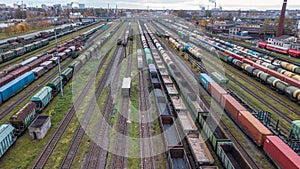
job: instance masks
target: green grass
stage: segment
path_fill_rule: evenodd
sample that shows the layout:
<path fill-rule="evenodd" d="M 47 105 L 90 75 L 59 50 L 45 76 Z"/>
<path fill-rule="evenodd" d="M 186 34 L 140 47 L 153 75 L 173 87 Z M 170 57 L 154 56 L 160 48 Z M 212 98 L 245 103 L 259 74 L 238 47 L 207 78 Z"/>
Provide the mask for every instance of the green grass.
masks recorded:
<path fill-rule="evenodd" d="M 22 103 L 15 106 L 11 112 L 2 119 L 1 118 L 0 123 L 2 123 L 6 122 L 9 118 L 11 116 L 23 107 L 30 99 L 33 96 L 43 87 L 45 86 L 43 85 L 40 87 L 36 88 L 36 86 L 49 76 L 49 74 L 51 74 L 55 72 L 57 72 L 57 67 L 54 67 L 53 69 L 49 71 L 37 80 L 36 80 L 24 89 L 23 90 L 19 92 L 14 96 L 4 103 L 1 107 L 6 107 L 8 106 L 13 102 L 20 98 L 20 96 L 32 90 L 36 90 L 36 92 L 34 92 L 26 99 Z M 68 59 L 61 63 L 63 67 L 69 59 Z"/>
<path fill-rule="evenodd" d="M 35 159 L 41 152 L 55 130 L 58 126 L 67 111 L 71 106 L 73 102 L 72 95 L 74 91 L 72 91 L 72 87 L 76 86 L 80 90 L 84 83 L 71 85 L 74 82 L 70 82 L 64 89 L 64 94 L 65 94 L 63 98 L 59 96 L 53 99 L 52 103 L 42 112 L 45 114 L 51 114 L 51 120 L 52 126 L 44 139 L 39 141 L 33 142 L 30 140 L 28 132 L 24 133 L 24 135 L 17 140 L 17 141 L 0 160 L 1 167 L 6 168 L 30 168 Z M 71 140 L 71 136 L 75 131 L 77 125 L 78 127 L 78 121 L 73 119 L 71 124 L 73 125 L 68 126 L 67 131 L 64 135 L 62 141 L 61 139 L 58 146 L 55 150 L 53 156 L 51 156 L 50 162 L 46 167 L 52 168 L 53 166 L 58 167 L 64 155 L 67 150 L 68 146 L 67 146 Z M 93 61 L 92 61 L 85 64 L 90 66 L 83 66 L 80 70 L 82 74 L 77 74 L 82 82 L 85 82 L 88 78 L 89 73 L 93 70 L 95 65 L 98 65 Z M 83 110 L 88 106 L 84 105 L 78 110 L 79 112 L 77 115 L 81 116 Z M 88 100 L 94 95 L 91 89 L 85 100 Z M 25 153 L 14 153 L 16 152 L 27 152 Z M 17 164 L 16 161 L 20 161 Z M 84 102 L 87 104 L 88 102 Z"/>
<path fill-rule="evenodd" d="M 130 129 L 129 133 L 130 137 L 129 144 L 130 142 L 129 157 L 135 157 L 139 155 L 140 153 L 140 144 L 139 139 L 134 139 L 136 138 L 140 138 L 140 134 L 139 129 L 140 131 L 139 116 L 139 108 L 138 81 L 138 71 L 136 66 L 137 64 L 136 47 L 137 49 L 137 39 L 135 39 L 140 37 L 135 36 L 133 43 L 133 55 L 129 57 L 132 57 L 132 72 L 134 76 L 132 78 L 131 96 L 130 98 L 131 102 L 131 106 L 130 121 L 131 121 L 130 125 Z M 129 158 L 128 161 L 128 168 L 131 168 L 136 169 L 140 168 L 141 160 L 140 158 Z M 137 32 L 137 24 L 135 21 L 132 25 L 134 32 Z"/>
<path fill-rule="evenodd" d="M 0 40 L 6 39 L 9 38 L 17 37 L 23 35 L 36 32 L 40 31 L 55 28 L 52 26 L 47 27 L 38 29 L 34 29 L 26 31 L 27 32 L 16 33 L 8 35 L 5 33 L 0 33 Z"/>
<path fill-rule="evenodd" d="M 51 121 L 52 125 L 45 138 L 41 140 L 33 142 L 29 137 L 28 131 L 25 132 L 23 136 L 21 136 L 13 146 L 8 150 L 4 156 L 0 159 L 1 167 L 6 168 L 30 168 L 33 163 L 38 155 L 39 155 L 59 124 L 62 118 L 63 118 L 69 107 L 67 105 L 72 105 L 71 92 L 71 88 L 66 86 L 65 91 L 65 97 L 57 97 L 53 99 L 52 104 L 45 109 L 43 114 L 51 114 Z"/>

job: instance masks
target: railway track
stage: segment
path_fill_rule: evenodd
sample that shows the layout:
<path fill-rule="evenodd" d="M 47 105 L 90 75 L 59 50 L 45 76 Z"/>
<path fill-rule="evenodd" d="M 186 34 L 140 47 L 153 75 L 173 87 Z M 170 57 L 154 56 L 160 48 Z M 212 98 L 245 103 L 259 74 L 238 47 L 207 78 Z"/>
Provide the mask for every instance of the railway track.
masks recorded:
<path fill-rule="evenodd" d="M 247 161 L 252 168 L 253 169 L 257 169 L 261 168 L 256 164 L 258 163 L 254 161 L 252 157 L 247 151 L 243 144 L 241 144 L 241 141 L 232 133 L 234 132 L 229 131 L 229 126 L 221 119 L 219 124 L 224 130 L 229 138 L 234 144 L 238 150 L 242 153 L 243 158 Z M 210 107 L 210 103 L 206 101 L 206 99 L 204 97 L 200 96 L 204 104 L 208 107 Z M 219 116 L 216 112 L 212 111 L 209 112 L 213 115 L 212 116 L 218 117 Z M 201 91 L 204 92 L 207 94 L 209 94 L 204 90 Z"/>
<path fill-rule="evenodd" d="M 37 84 L 34 85 L 34 86 L 30 84 L 30 85 L 23 89 L 24 90 L 25 90 L 29 88 L 31 89 L 27 92 L 21 95 L 20 96 L 18 92 L 14 97 L 10 98 L 8 102 L 13 99 L 15 99 L 16 100 L 11 102 L 7 105 L 6 106 L 4 102 L 2 106 L 5 105 L 5 109 L 4 107 L 0 112 L 0 120 L 1 120 L 11 112 L 15 107 L 15 105 L 18 105 L 25 101 L 28 98 L 34 93 L 37 91 L 35 90 L 37 86 L 39 87 L 44 85 L 56 76 L 57 76 L 57 72 L 55 71 L 46 77 L 47 78 L 42 77 L 40 78 L 44 78 L 42 81 Z M 65 69 L 73 60 L 74 59 L 69 58 L 65 61 L 64 61 L 61 67 L 61 69 Z M 16 99 L 16 96 L 18 96 L 18 99 Z M 54 67 L 53 69 L 57 68 L 58 67 Z M 43 75 L 45 76 L 45 74 Z M 33 83 L 35 83 L 34 81 Z"/>
<path fill-rule="evenodd" d="M 105 168 L 107 160 L 108 152 L 99 146 L 99 144 L 106 144 L 107 147 L 108 141 L 107 142 L 108 136 L 108 123 L 111 117 L 111 115 L 113 107 L 113 99 L 111 94 L 111 90 L 110 90 L 102 112 L 102 117 L 97 124 L 97 129 L 100 129 L 95 131 L 95 137 L 94 142 L 90 145 L 88 154 L 84 164 L 84 168 Z M 111 70 L 113 66 L 114 60 L 112 59 L 109 63 L 106 70 L 104 74 L 104 80 L 99 84 L 99 88 L 103 88 L 101 90 L 105 87 L 105 83 L 109 77 L 109 73 Z M 118 57 L 118 53 L 122 50 L 119 46 L 114 52 L 113 57 L 116 58 Z M 98 97 L 97 98 L 99 97 L 101 92 L 100 92 Z"/>
<path fill-rule="evenodd" d="M 151 134 L 153 124 L 152 121 L 150 114 L 149 107 L 150 109 L 149 100 L 149 94 L 147 90 L 147 82 L 146 82 L 143 70 L 138 71 L 139 89 L 139 103 L 140 130 L 141 136 L 140 140 L 141 160 L 141 165 L 142 169 L 155 169 L 156 167 L 155 163 L 155 159 L 153 155 L 153 147 L 154 149 L 153 143 L 151 139 L 152 133 Z"/>
<path fill-rule="evenodd" d="M 130 115 L 129 111 L 130 107 L 129 106 L 130 102 L 130 97 L 123 97 L 121 103 L 120 112 L 118 116 L 118 120 L 116 128 L 116 132 L 117 132 L 114 142 L 114 154 L 113 154 L 110 166 L 111 169 L 120 168 L 127 168 L 128 166 L 128 160 L 127 156 L 129 151 L 129 141 L 127 137 L 129 136 L 130 125 L 128 121 Z M 125 75 L 127 77 L 131 77 L 131 73 L 133 52 L 133 41 L 129 41 L 128 46 L 129 50 L 127 58 L 128 59 L 127 63 L 127 67 Z"/>
<path fill-rule="evenodd" d="M 32 168 L 44 168 L 44 167 L 50 156 L 54 150 L 58 142 L 69 124 L 74 116 L 76 111 L 74 107 L 74 105 L 78 105 L 76 103 L 80 104 L 80 103 L 84 98 L 92 84 L 93 84 L 93 80 L 89 80 L 87 84 L 82 91 L 76 100 L 71 109 L 68 111 L 58 127 L 55 132 L 50 139 L 42 152 L 35 162 Z M 105 81 L 106 81 L 108 77 L 108 73 L 106 72 L 107 73 L 103 75 L 105 76 L 101 78 L 101 82 L 99 82 L 103 85 L 98 85 L 96 93 L 99 96 L 101 92 L 104 87 Z M 78 135 L 76 139 L 74 139 L 74 147 L 76 147 L 78 143 L 78 141 L 81 141 L 82 137 L 81 139 L 79 138 L 82 131 L 80 133 L 78 130 Z M 93 101 L 89 106 L 89 111 L 87 112 L 93 112 L 92 109 L 96 105 L 95 100 L 91 100 Z M 71 154 L 77 154 L 75 153 L 74 153 L 74 149 L 72 150 L 71 148 L 70 153 L 70 155 L 68 158 L 72 159 L 72 155 Z M 86 117 L 84 121 L 86 124 L 89 120 Z M 97 72 L 99 72 L 102 67 L 100 66 L 99 65 Z M 103 66 L 105 59 L 104 60 L 100 65 L 102 64 Z M 108 69 L 110 70 L 111 66 L 108 66 Z M 111 59 L 110 63 L 114 60 L 112 59 Z M 90 78 L 91 79 L 92 78 L 92 74 Z M 94 113 L 89 113 L 92 114 Z M 72 164 L 67 164 L 70 165 Z"/>
<path fill-rule="evenodd" d="M 231 43 L 236 44 L 245 48 L 253 50 L 263 54 L 266 55 L 270 56 L 274 58 L 277 58 L 283 61 L 289 62 L 295 64 L 299 66 L 300 65 L 300 61 L 295 61 L 296 58 L 292 59 L 294 60 L 289 59 L 287 55 L 282 54 L 270 51 L 266 50 L 268 49 L 263 49 L 256 47 L 248 45 L 246 45 L 234 40 L 225 38 L 221 36 L 217 36 L 220 39 L 227 41 Z M 212 37 L 212 35 L 213 34 L 209 35 L 209 37 Z M 217 35 L 213 35 L 214 36 L 215 36 Z M 277 54 L 274 54 L 275 53 Z"/>
<path fill-rule="evenodd" d="M 259 101 L 265 104 L 265 105 L 269 105 L 267 107 L 284 119 L 286 121 L 289 123 L 290 123 L 294 120 L 293 119 L 277 108 L 271 104 L 268 103 L 264 98 L 248 88 L 248 87 L 245 86 L 240 82 L 227 73 L 225 73 L 226 77 L 228 78 L 237 85 L 245 91 L 251 95 Z M 293 113 L 298 115 L 299 116 L 300 116 L 300 112 L 286 104 L 284 104 L 283 100 L 278 98 L 276 95 L 270 93 L 272 92 L 270 91 L 263 93 L 266 95 L 270 98 L 271 98 L 275 101 L 281 106 L 285 108 Z M 265 90 L 261 87 L 257 85 L 250 80 L 244 76 L 240 75 L 237 73 L 234 74 L 234 75 L 246 82 L 251 86 L 255 86 L 258 90 L 263 91 Z M 233 68 L 226 64 L 224 64 L 224 66 L 228 72 L 234 72 L 238 70 L 232 70 L 236 68 Z M 208 59 L 206 59 L 206 62 L 209 62 L 211 66 L 215 69 L 219 71 L 220 69 L 215 65 Z M 260 111 L 256 108 L 253 108 L 257 111 Z M 199 61 L 194 60 L 197 62 Z"/>
<path fill-rule="evenodd" d="M 87 126 L 87 125 L 91 119 L 93 113 L 88 113 L 84 118 L 84 119 L 81 123 L 77 128 L 75 135 L 72 140 L 71 144 L 69 147 L 67 154 L 63 160 L 61 164 L 61 167 L 64 168 L 70 168 L 75 157 L 77 152 L 77 150 L 80 144 L 82 139 L 85 134 L 85 129 L 81 126 Z M 109 63 L 109 64 L 106 70 L 105 71 L 104 75 L 101 79 L 97 88 L 95 95 L 96 98 L 98 98 L 104 87 L 104 85 L 108 77 L 109 71 L 110 73 L 111 66 L 115 57 L 113 57 Z M 106 61 L 108 57 L 108 55 L 105 55 L 99 66 L 96 74 L 98 74 L 101 69 Z M 96 102 L 92 104 L 90 104 L 88 112 L 93 112 L 95 109 Z"/>
<path fill-rule="evenodd" d="M 67 127 L 73 118 L 76 112 L 74 105 L 77 103 L 80 104 L 80 101 L 84 99 L 84 97 L 87 93 L 92 84 L 92 80 L 89 80 L 87 85 L 84 88 L 78 97 L 73 105 L 68 111 L 57 128 L 48 142 L 45 146 L 42 152 L 39 156 L 34 163 L 32 167 L 33 169 L 40 168 L 44 168 L 44 167 L 50 156 L 54 150 L 58 142 L 65 131 Z"/>
<path fill-rule="evenodd" d="M 245 160 L 246 161 L 254 168 L 260 169 L 259 168 L 259 167 L 255 161 L 253 160 L 252 156 L 251 156 L 240 142 L 233 133 L 234 132 L 229 131 L 228 129 L 230 129 L 229 126 L 227 126 L 225 122 L 221 119 L 220 122 L 223 128 L 228 130 L 225 130 L 227 134 L 228 134 L 232 141 L 233 142 L 237 145 L 236 146 L 241 153 Z M 165 42 L 161 43 L 162 45 L 163 46 L 172 53 L 173 53 L 173 55 L 177 56 L 177 52 L 176 54 L 173 49 L 164 41 Z M 210 105 L 201 95 L 200 97 L 203 101 L 206 106 L 206 107 L 210 107 Z M 202 92 L 204 92 L 208 95 L 207 91 L 202 89 Z M 198 77 L 194 72 L 195 78 L 199 78 Z M 163 41 L 159 41 L 161 42 Z M 212 113 L 211 111 L 210 113 Z"/>
<path fill-rule="evenodd" d="M 21 56 L 15 58 L 6 62 L 0 64 L 0 70 L 3 69 L 9 65 L 10 65 L 17 62 L 22 61 L 36 55 L 44 53 L 56 47 L 55 39 L 51 41 L 50 41 L 48 45 L 42 47 L 25 54 Z M 91 26 L 72 33 L 59 38 L 57 38 L 58 44 L 58 45 L 62 44 L 88 30 L 92 27 L 92 28 L 97 26 L 102 23 L 99 23 Z"/>
<path fill-rule="evenodd" d="M 270 104 L 261 96 L 251 90 L 247 87 L 242 84 L 237 80 L 230 75 L 231 74 L 226 73 L 226 77 L 227 77 L 236 84 L 240 87 L 245 91 L 250 94 L 259 101 L 265 104 L 266 105 L 268 105 L 268 108 L 285 120 L 286 122 L 291 123 L 291 122 L 296 119 L 293 119 L 277 108 L 271 104 Z M 300 112 L 297 110 L 291 107 L 287 104 L 285 104 L 285 100 L 277 97 L 276 94 L 272 94 L 271 91 L 270 91 L 263 93 L 268 97 L 277 102 L 280 106 L 285 108 L 291 112 L 299 116 L 300 116 Z M 251 86 L 255 86 L 258 90 L 262 91 L 266 91 L 263 88 L 257 85 L 250 80 L 244 76 L 240 75 L 237 73 L 234 74 L 234 75 L 246 82 Z M 234 72 L 238 70 L 232 70 L 236 68 L 233 68 L 225 63 L 224 65 L 226 69 L 229 72 Z M 208 59 L 205 59 L 206 62 L 209 62 L 212 67 L 217 70 L 220 71 L 220 69 Z M 202 49 L 202 48 L 197 45 L 197 44 L 191 43 L 198 47 Z M 254 109 L 257 111 L 261 111 L 255 107 Z M 194 61 L 199 63 L 198 61 L 194 60 Z"/>

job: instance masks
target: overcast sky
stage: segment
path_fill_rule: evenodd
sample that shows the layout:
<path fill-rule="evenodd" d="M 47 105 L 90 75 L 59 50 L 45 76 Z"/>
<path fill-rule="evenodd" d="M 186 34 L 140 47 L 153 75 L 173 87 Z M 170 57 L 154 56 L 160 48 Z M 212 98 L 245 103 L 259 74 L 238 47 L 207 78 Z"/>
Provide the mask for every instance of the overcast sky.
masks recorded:
<path fill-rule="evenodd" d="M 215 4 L 209 2 L 209 0 L 73 0 L 73 2 L 77 2 L 86 4 L 89 8 L 90 6 L 97 7 L 107 7 L 107 4 L 110 3 L 110 6 L 115 7 L 117 3 L 119 8 L 135 8 L 146 9 L 148 5 L 150 9 L 189 9 L 198 10 L 201 4 L 206 7 L 207 9 L 208 5 L 210 10 Z M 224 10 L 234 10 L 243 9 L 241 10 L 250 9 L 262 10 L 271 9 L 281 9 L 282 4 L 284 0 L 217 0 L 217 7 L 222 6 Z M 29 6 L 40 6 L 41 4 L 45 4 L 49 5 L 54 4 L 59 2 L 63 5 L 72 2 L 72 0 L 68 1 L 46 0 L 22 0 Z M 288 0 L 287 9 L 300 9 L 300 0 Z M 18 2 L 20 5 L 21 0 L 16 1 L 8 0 L 1 0 L 0 4 L 1 3 L 6 3 L 12 5 L 13 2 Z"/>

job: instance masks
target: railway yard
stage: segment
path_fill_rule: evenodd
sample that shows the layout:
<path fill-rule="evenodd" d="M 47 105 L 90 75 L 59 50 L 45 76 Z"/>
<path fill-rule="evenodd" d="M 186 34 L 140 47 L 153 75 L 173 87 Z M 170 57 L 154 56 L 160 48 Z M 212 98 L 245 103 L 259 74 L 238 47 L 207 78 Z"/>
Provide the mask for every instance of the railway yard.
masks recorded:
<path fill-rule="evenodd" d="M 132 168 L 155 169 L 187 169 L 191 168 L 212 169 L 220 168 L 233 169 L 242 169 L 274 168 L 293 169 L 300 168 L 300 108 L 300 61 L 287 57 L 282 58 L 269 56 L 257 47 L 247 47 L 187 26 L 187 21 L 175 22 L 171 19 L 154 17 L 146 19 L 136 17 L 89 22 L 61 27 L 56 30 L 57 44 L 54 32 L 46 31 L 24 38 L 18 38 L 0 44 L 0 139 L 0 168 L 85 168 L 114 169 Z M 51 122 L 38 120 L 47 117 Z"/>

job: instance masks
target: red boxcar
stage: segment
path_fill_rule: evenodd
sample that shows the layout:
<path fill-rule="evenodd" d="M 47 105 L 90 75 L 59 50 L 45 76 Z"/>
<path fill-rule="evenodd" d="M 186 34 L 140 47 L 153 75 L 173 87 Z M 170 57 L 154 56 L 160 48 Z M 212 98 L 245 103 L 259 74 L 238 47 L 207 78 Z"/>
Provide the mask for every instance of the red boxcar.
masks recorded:
<path fill-rule="evenodd" d="M 276 71 L 269 69 L 268 69 L 267 73 L 283 81 L 285 81 L 283 80 L 287 77 L 286 76 Z"/>
<path fill-rule="evenodd" d="M 289 77 L 286 77 L 284 81 L 289 84 L 296 87 L 300 88 L 300 82 L 299 81 Z"/>
<path fill-rule="evenodd" d="M 14 76 L 13 75 L 9 75 L 9 74 L 1 78 L 0 79 L 0 87 L 1 87 L 9 82 L 14 79 Z"/>
<path fill-rule="evenodd" d="M 58 53 L 62 52 L 67 48 L 65 47 L 61 47 L 58 49 Z"/>
<path fill-rule="evenodd" d="M 41 76 L 46 72 L 46 69 L 43 67 L 37 67 L 31 71 L 34 72 L 36 78 L 40 77 Z"/>
<path fill-rule="evenodd" d="M 241 111 L 247 111 L 245 107 L 244 107 L 236 100 L 230 95 L 223 95 L 221 103 L 221 105 L 225 105 L 226 110 L 237 120 L 238 113 Z"/>
<path fill-rule="evenodd" d="M 18 69 L 13 71 L 10 73 L 9 74 L 13 76 L 15 77 L 13 78 L 16 78 L 21 75 L 29 71 L 30 71 L 30 67 L 28 66 L 22 66 L 24 67 L 18 68 Z"/>
<path fill-rule="evenodd" d="M 289 49 L 288 52 L 288 54 L 294 57 L 300 57 L 300 51 L 299 50 Z"/>
<path fill-rule="evenodd" d="M 220 104 L 223 95 L 225 95 L 228 93 L 220 86 L 216 82 L 212 82 L 210 83 L 209 84 L 209 91 L 213 98 L 214 97 Z"/>
<path fill-rule="evenodd" d="M 41 58 L 43 61 L 47 61 L 52 58 L 52 54 L 47 54 L 49 55 L 42 56 Z"/>
<path fill-rule="evenodd" d="M 268 43 L 266 42 L 258 42 L 258 46 L 262 48 L 266 48 L 266 47 Z"/>
<path fill-rule="evenodd" d="M 39 66 L 44 67 L 48 70 L 52 69 L 55 65 L 54 64 L 52 61 L 46 61 L 44 62 Z"/>
<path fill-rule="evenodd" d="M 247 131 L 249 135 L 253 138 L 258 146 L 262 146 L 265 140 L 266 140 L 266 136 L 268 136 L 273 135 L 271 131 L 268 129 L 257 119 L 248 111 L 240 111 L 238 115 L 238 121 L 245 131 Z"/>
<path fill-rule="evenodd" d="M 276 136 L 267 136 L 267 138 L 263 146 L 265 151 L 269 156 L 275 162 L 278 167 L 285 169 L 299 169 L 300 167 L 300 157 L 287 145 L 279 138 Z"/>
<path fill-rule="evenodd" d="M 43 59 L 38 59 L 33 62 L 27 65 L 32 69 L 33 69 L 39 66 L 43 61 Z"/>
<path fill-rule="evenodd" d="M 244 58 L 244 57 L 235 53 L 230 52 L 232 53 L 231 56 L 239 60 L 243 60 Z"/>

